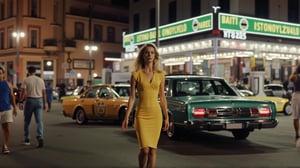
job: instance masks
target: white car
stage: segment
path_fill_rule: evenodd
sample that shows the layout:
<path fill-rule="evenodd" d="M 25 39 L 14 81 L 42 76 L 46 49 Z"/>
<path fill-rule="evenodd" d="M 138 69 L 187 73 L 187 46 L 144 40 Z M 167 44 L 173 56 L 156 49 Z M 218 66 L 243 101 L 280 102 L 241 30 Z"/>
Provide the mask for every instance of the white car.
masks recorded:
<path fill-rule="evenodd" d="M 286 97 L 286 95 L 287 93 L 282 84 L 267 84 L 265 85 L 264 86 L 264 90 L 271 90 L 272 94 L 272 96 L 279 97 Z"/>

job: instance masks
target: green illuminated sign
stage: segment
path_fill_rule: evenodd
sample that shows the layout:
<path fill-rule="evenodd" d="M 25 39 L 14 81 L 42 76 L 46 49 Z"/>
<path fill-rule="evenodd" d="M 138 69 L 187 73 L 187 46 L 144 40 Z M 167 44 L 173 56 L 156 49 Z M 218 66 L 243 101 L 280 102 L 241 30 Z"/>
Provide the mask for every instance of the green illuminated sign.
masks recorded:
<path fill-rule="evenodd" d="M 271 20 L 250 17 L 221 13 L 219 13 L 219 30 L 240 31 L 245 31 L 246 33 L 253 34 L 282 37 L 286 38 L 290 38 L 299 39 L 300 37 L 300 25 L 298 24 L 294 24 L 286 22 L 275 21 Z"/>
<path fill-rule="evenodd" d="M 212 18 L 212 13 L 208 14 L 177 22 L 159 27 L 159 40 L 164 40 L 168 39 L 187 35 L 195 33 L 197 33 L 205 31 L 212 30 L 213 25 Z M 123 36 L 123 46 L 125 47 L 134 46 L 150 42 L 154 42 L 156 39 L 156 30 L 157 29 L 153 28 L 152 29 L 148 29 L 144 31 L 139 32 L 126 35 Z"/>

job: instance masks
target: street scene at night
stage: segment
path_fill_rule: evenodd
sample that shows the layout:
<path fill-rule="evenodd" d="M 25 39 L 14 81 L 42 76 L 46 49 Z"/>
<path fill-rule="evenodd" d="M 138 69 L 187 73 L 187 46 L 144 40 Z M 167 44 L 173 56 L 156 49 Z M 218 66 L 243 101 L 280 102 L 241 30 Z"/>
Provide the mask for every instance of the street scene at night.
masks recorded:
<path fill-rule="evenodd" d="M 300 167 L 300 132 L 299 128 L 300 110 L 300 0 L 163 0 L 0 0 L 0 122 L 2 126 L 0 133 L 0 167 L 7 168 L 61 167 L 154 168 L 293 168 Z"/>

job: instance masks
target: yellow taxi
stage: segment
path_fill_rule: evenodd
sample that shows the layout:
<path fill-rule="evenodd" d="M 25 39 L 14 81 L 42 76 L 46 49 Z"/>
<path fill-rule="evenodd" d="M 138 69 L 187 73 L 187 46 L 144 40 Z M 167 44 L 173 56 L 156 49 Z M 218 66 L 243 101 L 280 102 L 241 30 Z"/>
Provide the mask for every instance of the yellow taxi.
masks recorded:
<path fill-rule="evenodd" d="M 84 124 L 88 122 L 88 120 L 113 120 L 119 123 L 123 121 L 127 108 L 130 91 L 130 84 L 101 84 L 99 85 L 95 85 L 91 86 L 85 90 L 82 94 L 75 96 L 68 97 L 62 100 L 62 107 L 64 116 L 69 117 L 76 121 L 77 124 Z M 134 119 L 130 116 L 130 122 Z"/>
<path fill-rule="evenodd" d="M 291 104 L 289 99 L 287 98 L 271 96 L 256 96 L 249 92 L 250 91 L 244 90 L 238 90 L 242 95 L 250 99 L 261 100 L 269 101 L 274 102 L 276 106 L 276 110 L 277 112 L 284 113 L 286 115 L 291 115 L 292 113 L 291 108 Z M 265 91 L 266 95 L 270 95 L 266 92 Z"/>

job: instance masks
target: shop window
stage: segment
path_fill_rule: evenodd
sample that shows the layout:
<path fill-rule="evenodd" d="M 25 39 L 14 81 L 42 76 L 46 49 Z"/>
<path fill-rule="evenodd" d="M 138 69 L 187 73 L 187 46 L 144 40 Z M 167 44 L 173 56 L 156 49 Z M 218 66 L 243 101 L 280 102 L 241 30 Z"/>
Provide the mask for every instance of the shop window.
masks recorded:
<path fill-rule="evenodd" d="M 75 25 L 75 39 L 84 39 L 84 24 L 80 22 L 76 22 Z"/>

